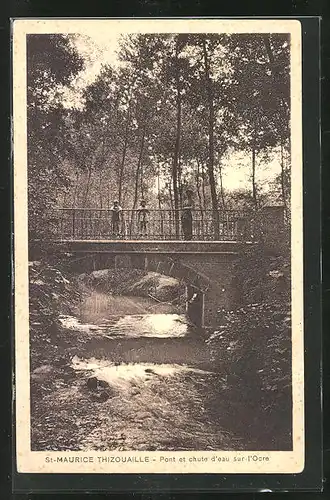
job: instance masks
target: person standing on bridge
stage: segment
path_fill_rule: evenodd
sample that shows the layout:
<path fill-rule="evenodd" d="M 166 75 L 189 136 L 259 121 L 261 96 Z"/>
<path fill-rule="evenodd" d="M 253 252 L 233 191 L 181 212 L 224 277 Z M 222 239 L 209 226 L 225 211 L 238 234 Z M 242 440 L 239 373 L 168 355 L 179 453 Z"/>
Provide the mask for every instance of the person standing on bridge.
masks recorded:
<path fill-rule="evenodd" d="M 147 236 L 147 231 L 148 219 L 149 211 L 146 207 L 146 202 L 145 200 L 141 200 L 141 204 L 139 209 L 138 210 L 138 224 L 139 226 L 140 236 Z"/>
<path fill-rule="evenodd" d="M 111 209 L 112 213 L 112 234 L 116 236 L 119 236 L 120 232 L 120 225 L 122 209 L 119 204 L 120 203 L 116 200 L 115 200 Z"/>
<path fill-rule="evenodd" d="M 186 203 L 183 208 L 182 211 L 181 218 L 181 222 L 183 235 L 185 240 L 191 240 L 192 238 L 192 207 L 191 203 Z"/>

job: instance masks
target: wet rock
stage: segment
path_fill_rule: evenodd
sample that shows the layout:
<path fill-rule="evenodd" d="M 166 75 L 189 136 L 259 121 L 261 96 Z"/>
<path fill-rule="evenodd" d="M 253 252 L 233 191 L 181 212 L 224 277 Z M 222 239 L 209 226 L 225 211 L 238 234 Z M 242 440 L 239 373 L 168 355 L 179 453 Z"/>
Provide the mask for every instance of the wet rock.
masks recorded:
<path fill-rule="evenodd" d="M 92 399 L 95 401 L 100 402 L 104 402 L 108 400 L 112 396 L 109 390 L 102 390 L 93 394 Z"/>
<path fill-rule="evenodd" d="M 87 387 L 91 390 L 96 390 L 98 386 L 98 379 L 95 377 L 90 377 L 87 381 Z"/>
<path fill-rule="evenodd" d="M 168 276 L 164 276 L 156 272 L 149 272 L 129 288 L 128 292 L 133 295 L 143 296 L 148 297 L 151 295 L 155 298 L 161 301 L 171 301 L 179 296 L 184 293 L 184 289 L 178 280 L 174 278 Z"/>
<path fill-rule="evenodd" d="M 147 368 L 146 367 L 145 372 L 151 374 L 155 374 L 154 370 L 149 368 Z"/>
<path fill-rule="evenodd" d="M 97 270 L 90 273 L 90 276 L 97 279 L 102 278 L 107 278 L 109 276 L 110 270 L 108 269 L 103 269 L 101 270 Z"/>
<path fill-rule="evenodd" d="M 104 402 L 114 395 L 110 388 L 109 384 L 105 381 L 98 378 L 94 376 L 87 379 L 87 386 L 88 388 L 92 393 L 91 397 L 93 401 L 102 402 Z"/>
<path fill-rule="evenodd" d="M 104 380 L 100 379 L 94 376 L 87 379 L 87 387 L 92 390 L 94 390 L 98 388 L 109 388 L 109 384 Z"/>
<path fill-rule="evenodd" d="M 106 381 L 98 379 L 98 386 L 102 388 L 108 388 L 109 386 L 109 385 Z"/>
<path fill-rule="evenodd" d="M 40 365 L 42 366 L 38 367 L 34 370 L 33 371 L 31 375 L 31 381 L 38 382 L 36 383 L 41 383 L 45 381 L 53 371 L 53 367 L 49 365 Z"/>
<path fill-rule="evenodd" d="M 42 365 L 33 370 L 33 374 L 47 374 L 53 371 L 53 369 L 51 365 Z"/>

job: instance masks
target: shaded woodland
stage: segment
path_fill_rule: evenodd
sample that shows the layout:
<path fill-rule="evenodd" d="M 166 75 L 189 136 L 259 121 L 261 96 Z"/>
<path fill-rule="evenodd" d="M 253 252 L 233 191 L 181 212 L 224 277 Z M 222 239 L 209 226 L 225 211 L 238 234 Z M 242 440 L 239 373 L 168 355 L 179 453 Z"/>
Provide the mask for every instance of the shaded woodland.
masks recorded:
<path fill-rule="evenodd" d="M 109 208 L 115 198 L 126 209 L 135 209 L 143 197 L 151 208 L 177 209 L 181 207 L 186 188 L 193 189 L 195 208 L 218 210 L 257 207 L 270 203 L 281 203 L 288 209 L 290 202 L 290 41 L 287 34 L 147 34 L 121 36 L 116 67 L 104 65 L 92 83 L 83 87 L 78 95 L 76 88 L 77 79 L 87 64 L 74 43 L 80 35 L 29 35 L 27 44 L 28 64 L 28 141 L 29 231 L 39 236 L 52 229 L 48 222 L 52 208 L 60 206 L 86 208 Z M 223 180 L 225 171 L 240 168 L 233 160 L 235 153 L 244 155 L 250 171 L 249 181 L 244 189 L 225 190 Z M 279 164 L 278 175 L 269 179 L 266 190 L 258 181 L 258 173 L 274 160 Z"/>

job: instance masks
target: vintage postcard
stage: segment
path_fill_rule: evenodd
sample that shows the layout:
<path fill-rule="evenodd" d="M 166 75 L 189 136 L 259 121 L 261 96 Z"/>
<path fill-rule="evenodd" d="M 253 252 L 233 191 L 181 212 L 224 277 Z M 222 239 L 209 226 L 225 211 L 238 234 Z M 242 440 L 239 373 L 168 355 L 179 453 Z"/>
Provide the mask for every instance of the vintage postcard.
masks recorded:
<path fill-rule="evenodd" d="M 17 471 L 25 473 L 301 473 L 304 468 L 303 263 L 302 193 L 301 24 L 295 20 L 182 19 L 18 19 L 13 21 L 13 121 L 15 312 L 15 402 Z"/>

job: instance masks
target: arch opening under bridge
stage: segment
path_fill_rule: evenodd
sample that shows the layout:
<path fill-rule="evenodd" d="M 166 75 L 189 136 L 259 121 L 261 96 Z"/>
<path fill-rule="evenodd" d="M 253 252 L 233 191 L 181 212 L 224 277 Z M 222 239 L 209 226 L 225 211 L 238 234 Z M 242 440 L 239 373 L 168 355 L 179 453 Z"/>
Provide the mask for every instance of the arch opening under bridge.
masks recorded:
<path fill-rule="evenodd" d="M 233 265 L 239 255 L 238 252 L 199 253 L 195 252 L 180 254 L 149 252 L 128 252 L 122 251 L 118 253 L 112 249 L 100 251 L 77 250 L 74 246 L 66 247 L 58 247 L 56 254 L 56 258 L 60 257 L 62 264 L 71 272 L 78 274 L 91 272 L 103 269 L 141 269 L 147 272 L 151 271 L 174 278 L 184 284 L 186 288 L 186 314 L 189 321 L 198 327 L 205 327 L 211 324 L 214 319 L 217 309 L 222 308 L 228 309 L 232 308 L 237 298 L 237 291 L 234 278 Z"/>

